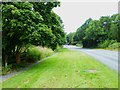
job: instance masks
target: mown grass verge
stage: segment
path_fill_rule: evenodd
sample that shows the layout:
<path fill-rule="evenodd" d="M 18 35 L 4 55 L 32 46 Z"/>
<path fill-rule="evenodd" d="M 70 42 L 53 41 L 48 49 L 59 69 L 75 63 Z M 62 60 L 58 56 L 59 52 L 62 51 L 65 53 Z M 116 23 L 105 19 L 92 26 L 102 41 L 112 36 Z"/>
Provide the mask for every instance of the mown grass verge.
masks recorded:
<path fill-rule="evenodd" d="M 118 76 L 117 72 L 110 70 L 109 68 L 97 61 L 93 58 L 89 56 L 84 53 L 80 52 L 72 51 L 65 49 L 61 49 L 59 53 L 52 57 L 47 59 L 44 61 L 23 72 L 15 76 L 10 78 L 2 83 L 2 87 L 5 88 L 118 88 Z"/>

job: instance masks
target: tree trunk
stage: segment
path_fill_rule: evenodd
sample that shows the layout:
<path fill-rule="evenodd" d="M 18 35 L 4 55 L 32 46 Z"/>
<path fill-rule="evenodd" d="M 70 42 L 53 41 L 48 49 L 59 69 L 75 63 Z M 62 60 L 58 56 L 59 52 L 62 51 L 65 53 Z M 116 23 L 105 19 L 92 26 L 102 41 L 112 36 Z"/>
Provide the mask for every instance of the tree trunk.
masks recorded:
<path fill-rule="evenodd" d="M 20 62 L 20 53 L 18 49 L 16 52 L 16 63 L 19 64 Z"/>
<path fill-rule="evenodd" d="M 8 55 L 5 55 L 5 67 L 7 67 L 8 63 L 7 64 L 8 59 Z"/>

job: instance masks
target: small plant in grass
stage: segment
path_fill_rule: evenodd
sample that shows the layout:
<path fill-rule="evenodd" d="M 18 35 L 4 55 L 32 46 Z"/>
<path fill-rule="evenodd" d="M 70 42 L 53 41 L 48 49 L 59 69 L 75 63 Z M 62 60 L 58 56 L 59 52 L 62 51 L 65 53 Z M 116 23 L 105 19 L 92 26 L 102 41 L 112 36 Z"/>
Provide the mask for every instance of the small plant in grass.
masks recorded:
<path fill-rule="evenodd" d="M 11 68 L 12 70 L 12 65 L 10 63 L 10 65 L 3 67 L 2 68 L 2 75 L 5 75 L 11 72 L 12 71 Z"/>

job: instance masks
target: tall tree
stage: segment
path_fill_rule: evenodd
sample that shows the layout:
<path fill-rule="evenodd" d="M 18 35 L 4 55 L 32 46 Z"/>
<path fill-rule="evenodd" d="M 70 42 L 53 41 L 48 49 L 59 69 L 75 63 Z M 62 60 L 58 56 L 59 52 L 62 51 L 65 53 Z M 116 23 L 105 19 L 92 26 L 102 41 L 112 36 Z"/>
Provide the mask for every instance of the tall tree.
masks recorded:
<path fill-rule="evenodd" d="M 24 48 L 27 44 L 31 44 L 45 46 L 50 47 L 54 49 L 57 47 L 55 46 L 54 45 L 53 47 L 52 42 L 53 44 L 57 42 L 58 45 L 63 45 L 64 40 L 63 38 L 65 37 L 64 32 L 62 27 L 62 23 L 60 17 L 55 14 L 52 10 L 55 7 L 59 6 L 60 3 L 58 2 L 35 2 L 37 3 L 29 2 L 9 2 L 5 3 L 5 1 L 2 5 L 2 13 L 3 17 L 2 19 L 3 23 L 2 27 L 3 37 L 3 55 L 4 61 L 8 61 L 8 59 L 7 58 L 15 55 L 16 57 L 16 63 L 20 63 L 20 55 L 22 48 L 23 46 Z"/>
<path fill-rule="evenodd" d="M 101 19 L 97 20 L 92 20 L 91 18 L 87 20 L 86 21 L 83 25 L 78 28 L 73 38 L 73 40 L 77 42 L 77 43 L 82 42 L 84 48 L 85 47 L 97 47 L 99 43 L 100 43 L 104 42 L 103 43 L 107 40 L 111 41 L 114 40 L 119 42 L 120 40 L 119 36 L 120 32 L 119 33 L 120 23 L 120 14 L 115 14 L 110 17 L 111 16 L 103 16 L 99 18 Z"/>

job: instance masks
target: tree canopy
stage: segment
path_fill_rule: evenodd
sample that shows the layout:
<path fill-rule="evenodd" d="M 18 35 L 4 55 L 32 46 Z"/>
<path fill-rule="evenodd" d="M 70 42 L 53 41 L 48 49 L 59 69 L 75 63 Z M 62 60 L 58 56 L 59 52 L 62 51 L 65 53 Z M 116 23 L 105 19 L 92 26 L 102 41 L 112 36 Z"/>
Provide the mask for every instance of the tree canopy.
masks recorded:
<path fill-rule="evenodd" d="M 120 14 L 115 14 L 111 16 L 103 16 L 99 18 L 101 19 L 97 20 L 94 20 L 90 18 L 87 20 L 86 21 L 83 25 L 78 28 L 73 38 L 73 41 L 76 43 L 82 42 L 84 48 L 85 47 L 96 47 L 100 44 L 99 43 L 106 41 L 104 40 L 114 40 L 118 42 L 120 42 L 120 39 L 118 35 L 120 34 L 119 30 L 120 26 Z"/>
<path fill-rule="evenodd" d="M 22 52 L 22 48 L 27 46 L 29 44 L 43 46 L 43 47 L 45 46 L 53 49 L 54 50 L 56 49 L 57 45 L 63 45 L 65 41 L 65 34 L 63 28 L 62 20 L 61 19 L 58 15 L 54 13 L 52 9 L 58 6 L 60 6 L 60 2 L 3 2 L 2 5 L 2 34 L 3 44 L 2 48 L 3 52 L 3 58 L 4 62 L 7 61 L 8 56 L 10 58 L 15 56 L 16 58 L 16 63 L 19 63 L 20 61 L 20 53 Z"/>

